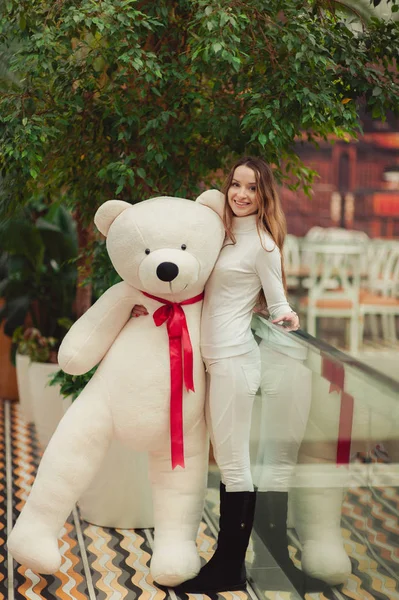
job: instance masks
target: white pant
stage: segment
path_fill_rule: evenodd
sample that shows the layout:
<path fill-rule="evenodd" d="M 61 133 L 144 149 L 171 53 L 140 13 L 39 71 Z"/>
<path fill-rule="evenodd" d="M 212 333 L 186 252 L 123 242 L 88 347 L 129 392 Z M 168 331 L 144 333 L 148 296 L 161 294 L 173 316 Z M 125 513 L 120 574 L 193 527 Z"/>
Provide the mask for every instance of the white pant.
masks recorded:
<path fill-rule="evenodd" d="M 253 401 L 260 384 L 261 366 L 259 349 L 256 348 L 248 353 L 228 358 L 204 360 L 207 372 L 207 386 L 206 419 L 214 451 L 215 458 L 221 473 L 222 482 L 226 485 L 226 490 L 230 492 L 241 491 L 254 491 L 250 466 L 250 458 L 249 447 Z"/>
<path fill-rule="evenodd" d="M 304 436 L 308 420 L 312 395 L 312 372 L 304 365 L 302 360 L 288 356 L 269 347 L 267 343 L 262 340 L 259 347 L 260 351 L 262 368 L 261 389 L 261 412 L 259 416 L 259 440 L 258 452 L 254 474 L 255 483 L 260 491 L 288 491 L 297 461 L 298 452 Z"/>

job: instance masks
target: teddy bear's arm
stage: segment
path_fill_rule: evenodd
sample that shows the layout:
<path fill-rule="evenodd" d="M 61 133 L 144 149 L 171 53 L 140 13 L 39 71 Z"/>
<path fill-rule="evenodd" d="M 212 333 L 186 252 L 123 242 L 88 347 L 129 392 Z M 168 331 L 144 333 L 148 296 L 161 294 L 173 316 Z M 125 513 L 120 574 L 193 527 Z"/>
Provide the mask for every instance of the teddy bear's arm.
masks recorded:
<path fill-rule="evenodd" d="M 65 337 L 59 349 L 58 360 L 60 367 L 66 372 L 73 375 L 84 374 L 100 362 L 130 317 L 133 305 L 140 303 L 141 293 L 124 282 L 120 282 L 107 290 L 97 301 L 94 305 L 89 308 L 74 324 Z"/>

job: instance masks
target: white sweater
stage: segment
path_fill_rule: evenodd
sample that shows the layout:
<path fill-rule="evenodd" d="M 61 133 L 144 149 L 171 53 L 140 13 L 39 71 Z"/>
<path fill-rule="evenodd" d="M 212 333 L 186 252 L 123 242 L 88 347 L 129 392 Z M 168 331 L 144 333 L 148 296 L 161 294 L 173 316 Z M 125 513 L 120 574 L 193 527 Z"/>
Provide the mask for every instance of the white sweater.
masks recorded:
<path fill-rule="evenodd" d="M 271 318 L 276 318 L 290 311 L 291 309 L 286 298 L 282 282 L 280 252 L 269 234 L 262 232 L 263 249 L 256 225 L 256 214 L 245 217 L 234 217 L 232 230 L 236 239 L 236 245 L 227 239 L 205 288 L 205 294 L 201 322 L 201 348 L 202 356 L 207 359 L 216 359 L 239 355 L 250 351 L 257 345 L 251 330 L 252 312 L 257 300 L 259 292 L 263 288 Z"/>

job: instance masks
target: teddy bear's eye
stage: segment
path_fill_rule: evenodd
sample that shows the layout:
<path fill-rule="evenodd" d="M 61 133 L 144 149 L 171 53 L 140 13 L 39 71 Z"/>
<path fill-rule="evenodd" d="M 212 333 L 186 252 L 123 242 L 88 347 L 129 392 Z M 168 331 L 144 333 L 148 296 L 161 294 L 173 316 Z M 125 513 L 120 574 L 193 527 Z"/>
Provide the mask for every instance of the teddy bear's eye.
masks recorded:
<path fill-rule="evenodd" d="M 182 244 L 181 247 L 182 250 L 186 250 L 187 247 L 186 244 Z"/>
<path fill-rule="evenodd" d="M 149 248 L 148 248 L 146 249 L 145 250 L 145 254 L 147 254 L 147 255 L 151 253 L 149 252 L 151 252 Z"/>

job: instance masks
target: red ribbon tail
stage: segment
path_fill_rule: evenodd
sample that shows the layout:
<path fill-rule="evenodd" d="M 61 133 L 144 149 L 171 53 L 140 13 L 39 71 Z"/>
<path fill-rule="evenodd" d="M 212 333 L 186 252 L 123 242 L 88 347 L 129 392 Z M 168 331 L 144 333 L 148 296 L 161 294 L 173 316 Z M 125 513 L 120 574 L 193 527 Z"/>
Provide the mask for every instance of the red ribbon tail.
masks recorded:
<path fill-rule="evenodd" d="M 188 391 L 194 391 L 193 368 L 193 352 L 190 338 L 186 323 L 184 323 L 182 331 L 182 345 L 183 349 L 184 369 L 184 380 L 185 386 Z"/>
<path fill-rule="evenodd" d="M 189 305 L 198 302 L 204 298 L 203 292 L 196 296 L 179 303 L 175 303 L 142 291 L 144 295 L 161 303 L 163 306 L 156 310 L 153 315 L 154 323 L 158 327 L 167 321 L 167 328 L 169 340 L 170 370 L 171 393 L 170 400 L 170 422 L 171 456 L 172 470 L 179 466 L 185 468 L 184 453 L 183 400 L 183 380 L 187 391 L 194 391 L 193 370 L 193 352 L 185 315 L 181 305 Z"/>
<path fill-rule="evenodd" d="M 341 405 L 339 425 L 339 430 L 337 448 L 337 457 L 336 459 L 337 465 L 348 465 L 350 461 L 351 439 L 353 419 L 354 400 L 353 396 L 342 391 L 341 398 Z"/>
<path fill-rule="evenodd" d="M 171 448 L 171 452 L 172 470 L 178 466 L 185 467 L 184 458 L 183 423 L 183 389 L 182 354 L 181 338 L 169 338 L 170 352 L 170 369 L 171 391 L 170 422 Z"/>
<path fill-rule="evenodd" d="M 328 357 L 322 355 L 322 377 L 326 379 L 330 382 L 329 392 L 341 392 L 341 400 L 337 448 L 336 462 L 337 466 L 342 465 L 349 465 L 350 460 L 351 440 L 353 419 L 354 401 L 353 396 L 344 392 L 345 374 L 345 370 L 343 365 L 335 362 Z"/>
<path fill-rule="evenodd" d="M 337 385 L 332 383 L 330 385 L 329 393 L 338 392 L 338 393 L 341 392 L 341 388 Z"/>
<path fill-rule="evenodd" d="M 322 355 L 322 372 L 321 374 L 323 378 L 328 380 L 332 384 L 336 386 L 342 390 L 344 386 L 345 371 L 343 365 L 335 362 L 328 357 Z"/>
<path fill-rule="evenodd" d="M 173 470 L 178 466 L 185 468 L 185 464 L 183 452 L 182 455 L 179 459 L 179 457 L 175 457 L 172 453 L 172 470 Z"/>

